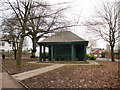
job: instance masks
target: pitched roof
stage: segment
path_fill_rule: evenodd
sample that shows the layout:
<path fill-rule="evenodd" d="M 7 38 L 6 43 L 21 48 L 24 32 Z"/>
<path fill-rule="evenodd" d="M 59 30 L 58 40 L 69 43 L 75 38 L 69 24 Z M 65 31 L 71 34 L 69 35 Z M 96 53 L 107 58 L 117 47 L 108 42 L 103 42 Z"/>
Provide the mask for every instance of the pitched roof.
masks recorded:
<path fill-rule="evenodd" d="M 61 31 L 63 32 L 59 32 L 54 35 L 47 38 L 42 41 L 43 42 L 69 42 L 82 41 L 86 41 L 75 34 L 70 31 Z"/>
<path fill-rule="evenodd" d="M 0 35 L 0 41 L 4 40 L 3 39 L 3 35 L 1 33 Z"/>

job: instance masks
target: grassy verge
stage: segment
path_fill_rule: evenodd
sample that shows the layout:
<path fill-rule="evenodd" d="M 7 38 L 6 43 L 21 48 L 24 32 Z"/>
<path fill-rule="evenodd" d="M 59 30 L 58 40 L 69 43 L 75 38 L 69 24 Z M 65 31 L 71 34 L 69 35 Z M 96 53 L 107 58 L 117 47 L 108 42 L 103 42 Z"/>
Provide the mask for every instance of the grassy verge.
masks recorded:
<path fill-rule="evenodd" d="M 6 60 L 2 60 L 2 64 L 5 69 L 9 72 L 9 74 L 13 75 L 14 74 L 21 73 L 27 71 L 36 69 L 48 66 L 50 66 L 50 64 L 41 64 L 31 63 L 27 63 L 31 61 L 27 60 L 21 60 L 21 68 L 22 69 L 18 70 L 15 65 L 16 61 L 15 60 L 11 60 L 10 58 L 10 60 L 8 59 Z"/>

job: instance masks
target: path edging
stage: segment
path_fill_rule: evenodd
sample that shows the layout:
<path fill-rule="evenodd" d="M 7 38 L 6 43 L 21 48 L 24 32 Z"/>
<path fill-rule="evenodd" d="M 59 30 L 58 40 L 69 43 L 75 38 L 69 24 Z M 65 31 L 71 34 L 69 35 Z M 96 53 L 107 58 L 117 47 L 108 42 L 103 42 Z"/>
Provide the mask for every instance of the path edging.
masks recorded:
<path fill-rule="evenodd" d="M 30 90 L 28 87 L 21 82 L 18 81 L 11 76 L 13 74 L 9 74 L 11 73 L 2 65 L 2 68 L 7 72 L 10 77 L 21 85 L 25 88 L 25 89 Z"/>
<path fill-rule="evenodd" d="M 28 90 L 30 90 L 30 88 L 23 83 L 21 82 L 19 82 L 20 84 Z"/>
<path fill-rule="evenodd" d="M 10 75 L 13 75 L 5 68 L 2 64 L 2 68 Z"/>

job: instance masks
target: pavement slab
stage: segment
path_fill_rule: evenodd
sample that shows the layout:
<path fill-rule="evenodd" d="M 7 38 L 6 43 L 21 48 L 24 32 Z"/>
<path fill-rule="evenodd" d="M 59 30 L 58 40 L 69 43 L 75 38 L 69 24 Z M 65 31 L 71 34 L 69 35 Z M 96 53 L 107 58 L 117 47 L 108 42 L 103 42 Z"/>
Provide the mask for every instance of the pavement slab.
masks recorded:
<path fill-rule="evenodd" d="M 11 88 L 9 89 L 13 88 L 17 88 L 17 90 L 21 89 L 26 90 L 23 86 L 11 77 L 6 71 L 2 70 L 2 87 L 3 89 L 8 88 L 6 89 Z"/>
<path fill-rule="evenodd" d="M 50 66 L 45 67 L 33 70 L 24 72 L 23 73 L 19 73 L 14 75 L 12 75 L 12 77 L 19 81 L 21 81 L 25 79 L 27 79 L 31 77 L 39 75 L 43 73 L 45 73 L 52 70 L 59 68 L 66 65 L 99 65 L 97 62 L 93 61 L 89 61 L 89 64 L 54 64 Z M 37 62 L 33 62 L 31 63 L 35 63 Z"/>
<path fill-rule="evenodd" d="M 65 64 L 54 64 L 51 66 L 49 66 L 38 69 L 33 70 L 21 73 L 13 75 L 11 76 L 14 78 L 19 81 L 26 79 L 31 77 L 36 76 L 40 74 L 45 73 L 52 70 L 59 68 L 63 66 L 65 66 Z"/>

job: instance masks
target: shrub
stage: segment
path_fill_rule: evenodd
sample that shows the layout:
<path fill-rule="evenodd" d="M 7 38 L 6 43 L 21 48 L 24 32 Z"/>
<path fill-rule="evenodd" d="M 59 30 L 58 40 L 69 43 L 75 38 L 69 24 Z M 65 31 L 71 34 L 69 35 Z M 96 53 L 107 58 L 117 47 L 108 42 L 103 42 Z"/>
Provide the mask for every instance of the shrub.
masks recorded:
<path fill-rule="evenodd" d="M 114 55 L 119 55 L 120 53 L 120 52 L 115 52 Z"/>
<path fill-rule="evenodd" d="M 45 52 L 45 58 L 48 58 L 49 56 L 48 52 Z M 42 55 L 42 59 L 44 55 L 44 54 L 43 52 Z"/>
<path fill-rule="evenodd" d="M 96 57 L 95 56 L 91 54 L 87 54 L 87 59 L 92 60 L 96 60 Z"/>
<path fill-rule="evenodd" d="M 23 49 L 22 54 L 28 54 L 30 52 L 28 50 L 24 50 Z"/>
<path fill-rule="evenodd" d="M 102 52 L 101 55 L 102 58 L 106 58 L 104 57 L 109 53 L 107 52 Z"/>

